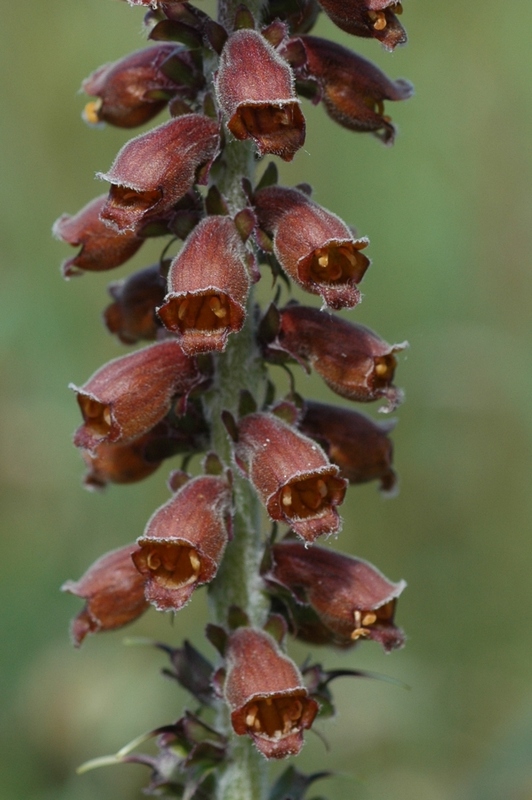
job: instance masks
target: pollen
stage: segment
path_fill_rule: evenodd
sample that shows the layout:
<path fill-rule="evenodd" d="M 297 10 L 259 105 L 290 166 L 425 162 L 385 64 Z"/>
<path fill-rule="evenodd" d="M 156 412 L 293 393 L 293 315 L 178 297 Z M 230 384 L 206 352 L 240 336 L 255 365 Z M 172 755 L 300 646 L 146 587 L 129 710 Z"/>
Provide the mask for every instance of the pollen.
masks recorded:
<path fill-rule="evenodd" d="M 360 264 L 364 257 L 359 255 L 354 243 L 349 242 L 344 244 L 330 244 L 324 247 L 318 248 L 311 254 L 308 268 L 310 279 L 319 284 L 328 283 L 345 283 L 358 277 Z"/>
<path fill-rule="evenodd" d="M 101 109 L 102 105 L 101 99 L 97 99 L 99 100 L 92 101 L 86 104 L 83 111 L 83 117 L 87 123 L 94 125 L 100 124 L 101 119 L 99 113 Z"/>
<path fill-rule="evenodd" d="M 191 330 L 214 331 L 227 328 L 229 324 L 230 311 L 229 300 L 225 294 L 206 294 L 202 295 L 189 295 L 172 299 L 164 308 L 169 310 L 165 322 L 171 330 L 179 329 L 181 333 Z"/>
<path fill-rule="evenodd" d="M 383 30 L 387 27 L 387 23 L 386 16 L 384 11 L 372 11 L 368 11 L 368 16 L 375 30 L 379 31 Z"/>

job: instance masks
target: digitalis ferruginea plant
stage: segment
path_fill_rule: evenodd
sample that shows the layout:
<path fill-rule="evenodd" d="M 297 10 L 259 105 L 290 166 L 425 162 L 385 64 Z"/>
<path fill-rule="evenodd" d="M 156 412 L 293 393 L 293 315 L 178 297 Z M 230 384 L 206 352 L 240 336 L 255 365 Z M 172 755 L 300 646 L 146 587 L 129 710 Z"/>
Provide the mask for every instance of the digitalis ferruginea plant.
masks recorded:
<path fill-rule="evenodd" d="M 181 0 L 128 0 L 144 17 L 144 29 L 152 43 L 94 71 L 81 85 L 89 97 L 83 115 L 88 124 L 130 130 L 158 119 L 154 127 L 125 142 L 109 170 L 97 173 L 110 187 L 73 215 L 63 214 L 54 225 L 55 236 L 80 250 L 62 264 L 63 277 L 117 269 L 137 254 L 148 236 L 162 239 L 160 260 L 111 283 L 103 323 L 127 351 L 98 368 L 85 383 L 72 384 L 82 418 L 73 438 L 87 468 L 85 487 L 113 491 L 154 474 L 173 455 L 184 461 L 168 475 L 171 497 L 122 542 L 110 538 L 110 547 L 78 581 L 67 581 L 63 588 L 86 601 L 71 627 L 77 647 L 87 636 L 131 624 L 150 607 L 177 614 L 202 589 L 208 593 L 210 613 L 205 635 L 220 654 L 214 665 L 190 645 L 160 645 L 170 656 L 173 676 L 193 697 L 196 711 L 154 730 L 159 754 L 126 758 L 152 767 L 147 793 L 207 800 L 300 800 L 312 779 L 289 767 L 272 790 L 268 785 L 268 761 L 296 757 L 315 722 L 332 714 L 331 676 L 317 664 L 298 666 L 286 652 L 289 636 L 327 647 L 354 648 L 377 642 L 388 652 L 404 646 L 404 634 L 394 621 L 404 581 L 392 582 L 366 560 L 331 550 L 328 538 L 342 533 L 342 504 L 351 486 L 375 480 L 390 495 L 397 481 L 392 462 L 391 422 L 378 422 L 356 408 L 383 400 L 382 412 L 396 409 L 404 395 L 394 382 L 403 343 L 391 345 L 357 320 L 361 282 L 370 266 L 367 237 L 356 234 L 351 223 L 313 201 L 309 185 L 279 186 L 273 157 L 292 162 L 305 143 L 306 126 L 301 95 L 325 106 L 325 121 L 392 145 L 396 132 L 383 102 L 407 99 L 413 91 L 408 80 L 391 80 L 372 63 L 337 43 L 310 35 L 319 11 L 316 3 L 271 2 L 220 0 L 217 18 Z M 341 30 L 379 42 L 389 51 L 406 40 L 399 3 L 391 0 L 319 0 L 324 11 Z M 345 403 L 335 406 L 302 397 L 295 388 L 302 371 L 314 371 Z M 269 370 L 279 364 L 290 373 L 290 394 L 278 398 Z M 274 284 L 266 307 L 259 309 L 253 288 L 262 277 L 267 284 Z M 195 475 L 184 471 L 192 455 L 203 454 Z"/>

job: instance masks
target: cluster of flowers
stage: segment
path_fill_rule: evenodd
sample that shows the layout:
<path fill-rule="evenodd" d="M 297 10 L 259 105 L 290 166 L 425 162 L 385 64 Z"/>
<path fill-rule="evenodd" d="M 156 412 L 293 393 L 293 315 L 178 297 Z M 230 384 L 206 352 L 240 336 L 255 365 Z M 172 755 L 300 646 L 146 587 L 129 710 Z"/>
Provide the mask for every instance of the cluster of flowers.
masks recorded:
<path fill-rule="evenodd" d="M 173 496 L 153 514 L 138 541 L 102 556 L 78 582 L 68 581 L 63 588 L 87 601 L 71 627 L 76 646 L 90 633 L 116 629 L 136 619 L 150 606 L 176 612 L 186 604 L 197 587 L 214 582 L 225 552 L 232 545 L 233 485 L 235 470 L 251 482 L 271 521 L 289 526 L 287 538 L 266 543 L 260 576 L 273 611 L 263 628 L 251 625 L 245 609 L 232 609 L 222 628 L 210 624 L 208 635 L 224 659 L 217 670 L 192 648 L 169 649 L 174 675 L 205 706 L 227 705 L 235 734 L 248 735 L 267 759 L 296 754 L 317 713 L 325 714 L 331 703 L 327 687 L 333 675 L 315 665 L 300 671 L 281 646 L 287 631 L 305 641 L 348 648 L 364 638 L 379 641 L 387 652 L 402 645 L 405 637 L 394 623 L 396 601 L 405 584 L 389 582 L 372 564 L 310 543 L 340 530 L 338 510 L 348 485 L 379 479 L 383 491 L 392 492 L 397 481 L 392 465 L 391 423 L 378 423 L 356 411 L 301 399 L 294 391 L 281 403 L 244 393 L 240 409 L 229 408 L 222 414 L 233 453 L 231 465 L 211 451 L 212 416 L 205 399 L 218 386 L 218 366 L 245 324 L 254 325 L 256 345 L 249 358 L 273 364 L 295 363 L 318 373 L 335 394 L 356 402 L 384 401 L 383 411 L 394 410 L 402 395 L 393 383 L 397 355 L 406 343 L 389 345 L 370 329 L 332 315 L 329 309 L 352 309 L 360 300 L 359 284 L 370 263 L 363 251 L 369 244 L 340 219 L 311 199 L 309 186 L 280 187 L 271 163 L 255 186 L 250 175 L 235 176 L 242 187 L 239 204 L 221 191 L 230 168 L 230 148 L 253 145 L 259 157 L 270 153 L 290 162 L 305 140 L 305 123 L 298 94 L 322 103 L 331 118 L 351 130 L 371 132 L 389 145 L 396 131 L 382 103 L 409 97 L 413 89 L 407 81 L 388 79 L 376 66 L 338 44 L 308 34 L 320 9 L 315 0 L 270 0 L 257 20 L 245 6 L 237 6 L 232 21 L 221 23 L 181 0 L 129 0 L 131 5 L 146 6 L 145 28 L 156 44 L 97 70 L 82 85 L 95 98 L 83 111 L 86 121 L 130 128 L 146 123 L 166 107 L 171 120 L 127 142 L 103 178 L 111 188 L 72 216 L 64 215 L 53 226 L 56 236 L 80 250 L 63 264 L 64 277 L 113 269 L 128 261 L 150 236 L 169 236 L 184 242 L 178 254 L 110 285 L 111 302 L 104 312 L 105 325 L 123 343 L 153 342 L 106 364 L 75 391 L 83 421 L 73 437 L 88 467 L 84 482 L 89 489 L 138 481 L 153 473 L 170 455 L 206 453 L 201 476 L 174 470 L 168 479 Z M 201 797 L 211 797 L 212 766 L 228 758 L 227 736 L 188 712 L 179 722 L 158 730 L 161 757 L 145 761 L 154 769 L 151 788 L 191 797 L 201 783 Z M 398 17 L 401 3 L 385 0 L 320 0 L 321 9 L 345 32 L 376 39 L 390 50 L 407 39 Z M 279 308 L 277 300 L 260 316 L 249 312 L 252 286 L 260 278 L 260 264 L 322 300 L 322 310 L 291 301 Z"/>

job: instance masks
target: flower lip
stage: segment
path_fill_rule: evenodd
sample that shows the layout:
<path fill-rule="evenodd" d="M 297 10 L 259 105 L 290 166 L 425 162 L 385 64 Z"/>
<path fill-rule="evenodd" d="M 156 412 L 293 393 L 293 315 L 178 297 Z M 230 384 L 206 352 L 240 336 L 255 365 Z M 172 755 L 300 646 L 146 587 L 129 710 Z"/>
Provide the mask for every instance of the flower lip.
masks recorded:
<path fill-rule="evenodd" d="M 260 156 L 268 153 L 281 156 L 285 161 L 291 161 L 296 151 L 304 144 L 305 136 L 305 122 L 298 100 L 269 103 L 254 101 L 242 103 L 228 123 L 228 128 L 238 140 L 249 138 L 254 139 Z"/>

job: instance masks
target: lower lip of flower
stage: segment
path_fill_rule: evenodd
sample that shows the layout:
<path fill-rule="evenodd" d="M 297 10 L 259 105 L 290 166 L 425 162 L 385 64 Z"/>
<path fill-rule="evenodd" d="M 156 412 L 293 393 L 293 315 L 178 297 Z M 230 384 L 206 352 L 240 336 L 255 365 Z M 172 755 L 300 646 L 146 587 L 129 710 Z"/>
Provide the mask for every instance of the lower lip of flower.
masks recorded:
<path fill-rule="evenodd" d="M 192 547 L 178 543 L 152 543 L 143 546 L 142 556 L 137 560 L 141 561 L 142 572 L 149 572 L 157 584 L 164 588 L 172 590 L 189 586 L 197 581 L 201 566 L 201 562 L 197 551 Z"/>
<path fill-rule="evenodd" d="M 283 696 L 260 698 L 256 698 L 248 704 L 245 710 L 245 723 L 250 734 L 266 737 L 270 739 L 280 739 L 300 730 L 300 723 L 303 713 L 303 702 L 296 696 Z"/>

